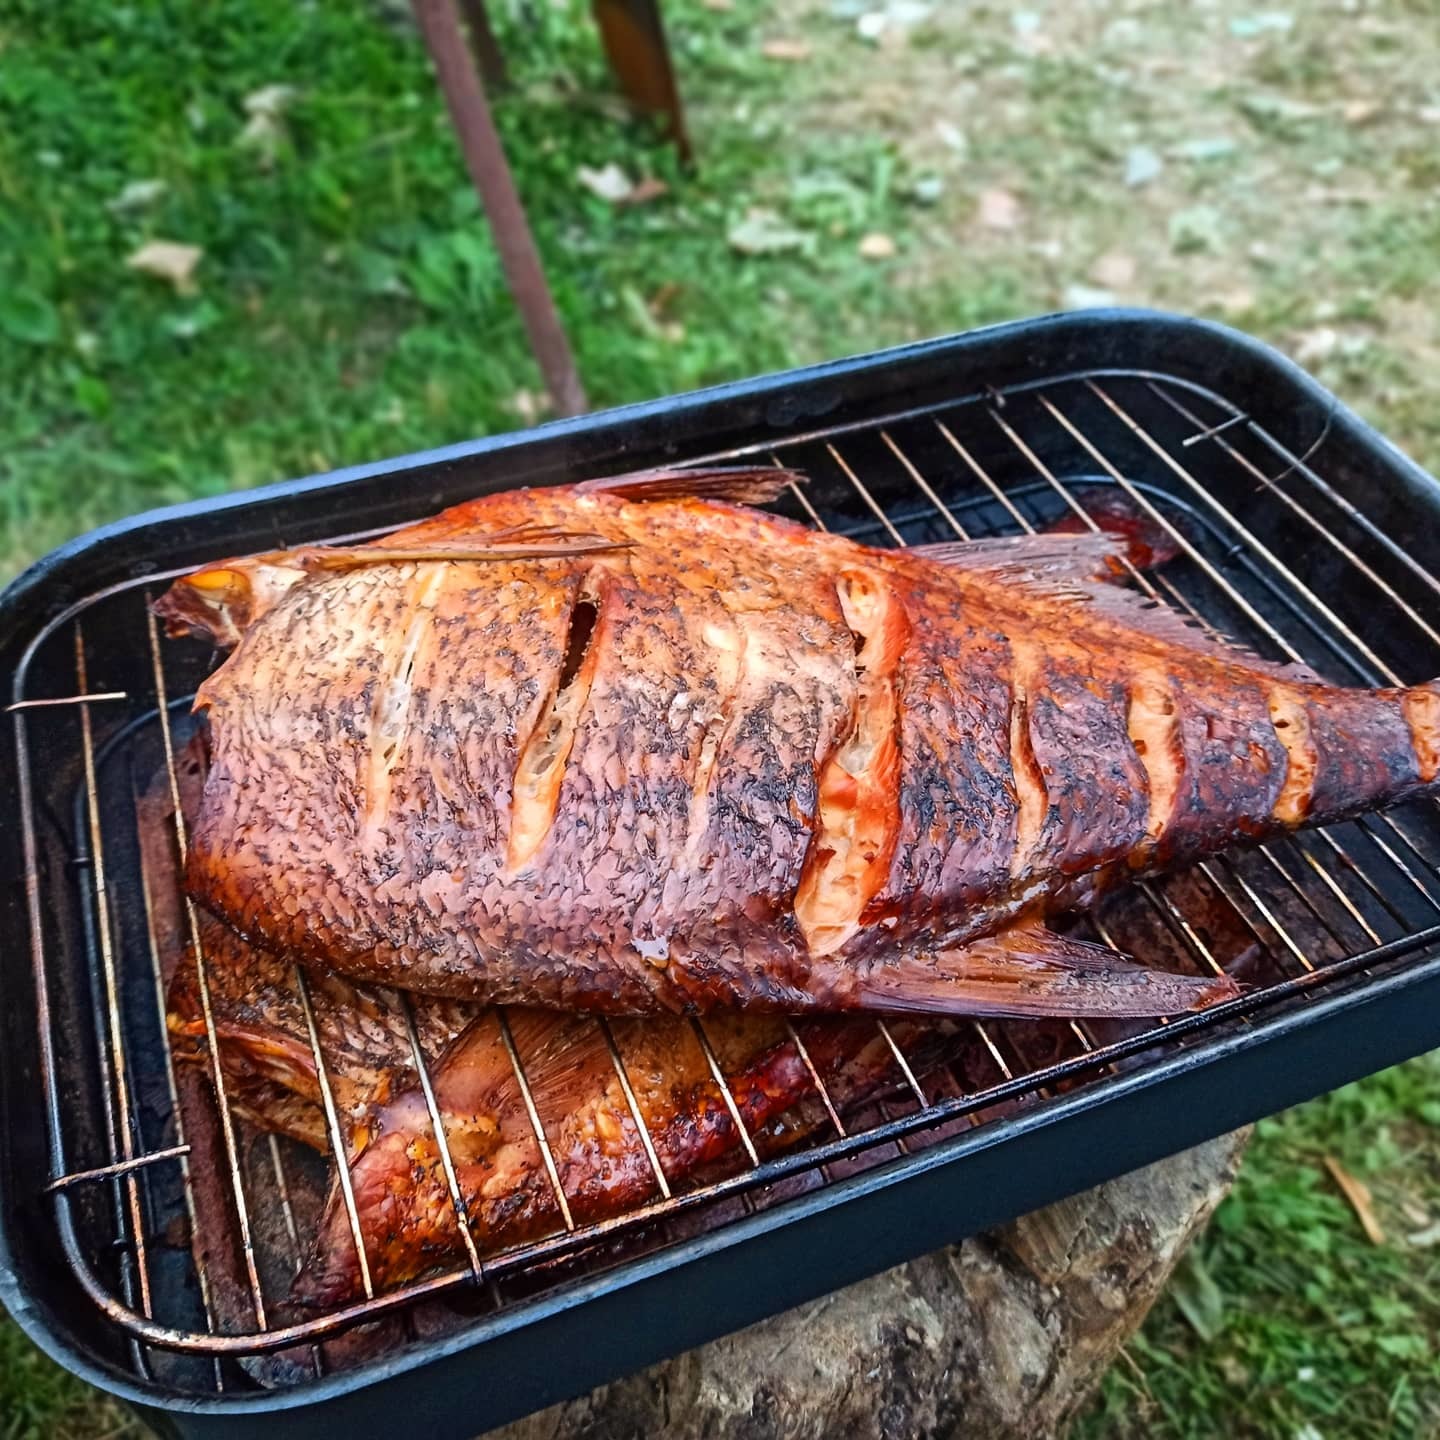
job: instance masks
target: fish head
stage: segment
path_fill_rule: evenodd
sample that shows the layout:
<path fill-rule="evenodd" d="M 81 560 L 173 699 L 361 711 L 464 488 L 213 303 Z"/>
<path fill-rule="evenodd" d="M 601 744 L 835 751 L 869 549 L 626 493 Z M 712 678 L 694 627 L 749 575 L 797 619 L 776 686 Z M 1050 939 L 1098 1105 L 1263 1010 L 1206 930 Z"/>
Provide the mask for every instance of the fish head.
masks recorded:
<path fill-rule="evenodd" d="M 171 588 L 154 604 L 155 613 L 164 622 L 168 636 L 176 637 L 190 634 L 208 639 L 221 648 L 232 648 L 249 627 L 307 576 L 307 570 L 294 563 L 291 555 L 285 553 L 223 560 L 203 567 L 175 581 Z"/>

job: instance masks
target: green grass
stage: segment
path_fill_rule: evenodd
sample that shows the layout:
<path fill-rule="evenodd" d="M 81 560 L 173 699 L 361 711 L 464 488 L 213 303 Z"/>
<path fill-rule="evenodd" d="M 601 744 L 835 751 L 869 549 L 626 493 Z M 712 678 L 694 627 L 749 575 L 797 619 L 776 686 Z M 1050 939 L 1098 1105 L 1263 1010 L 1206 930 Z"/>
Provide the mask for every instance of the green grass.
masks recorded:
<path fill-rule="evenodd" d="M 178 13 L 166 5 L 53 7 L 27 0 L 7 12 L 0 82 L 0 422 L 6 436 L 0 566 L 8 570 L 77 530 L 141 507 L 507 429 L 520 425 L 540 384 L 422 54 L 408 27 L 364 6 L 298 6 L 291 0 L 232 0 Z M 670 7 L 701 143 L 702 169 L 687 180 L 644 127 L 616 119 L 597 40 L 580 7 L 543 5 L 507 46 L 520 84 L 500 112 L 504 132 L 594 406 L 672 392 L 911 332 L 925 321 L 854 248 L 865 229 L 905 230 L 904 176 L 887 141 L 861 134 L 807 148 L 785 144 L 776 117 L 735 104 L 757 62 L 748 37 L 756 7 L 723 15 L 685 4 Z M 126 256 L 154 237 L 203 246 L 193 296 L 125 267 Z M 645 205 L 620 209 L 586 191 L 576 173 L 610 163 L 667 181 L 671 193 Z M 297 91 L 272 157 L 240 142 L 246 94 L 275 83 Z M 777 209 L 805 241 L 797 252 L 741 257 L 726 237 L 752 207 Z M 1017 291 L 1000 274 L 953 297 L 924 300 L 960 327 L 1016 309 Z M 164 182 L 152 204 L 117 212 L 116 199 L 133 180 Z"/>
<path fill-rule="evenodd" d="M 1233 1191 L 1128 1353 L 1135 1363 L 1111 1369 L 1101 1399 L 1076 1432 L 1086 1440 L 1112 1436 L 1188 1440 L 1215 1435 L 1220 1416 L 1225 1433 L 1237 1437 L 1294 1437 L 1311 1428 L 1329 1440 L 1337 1436 L 1432 1437 L 1440 1433 L 1440 1238 L 1423 1234 L 1440 1214 L 1440 1055 L 1430 1055 L 1262 1123 Z M 1372 1245 L 1323 1164 L 1327 1155 L 1370 1186 L 1387 1244 Z"/>
<path fill-rule="evenodd" d="M 868 47 L 830 0 L 666 1 L 701 166 L 687 176 L 648 130 L 620 115 L 584 0 L 490 0 L 517 81 L 498 117 L 593 404 L 608 405 L 1058 306 L 1075 285 L 1105 284 L 1120 299 L 1221 316 L 1311 356 L 1322 377 L 1431 468 L 1440 465 L 1440 189 L 1440 38 L 1426 0 L 1295 6 L 1291 29 L 1236 39 L 1250 5 L 1035 4 L 1039 27 L 1022 34 L 1008 5 L 941 5 L 907 44 Z M 399 1 L 100 0 L 88 5 L 7 0 L 0 19 L 0 580 L 75 532 L 145 507 L 518 427 L 534 415 L 540 384 L 427 69 Z M 1274 1440 L 1436 1436 L 1439 1249 L 1409 1246 L 1419 1215 L 1440 1216 L 1440 1071 L 1432 1057 L 1262 1125 L 1237 1187 L 1178 1284 L 1188 1306 L 1162 1304 L 1080 1428 L 1085 1437 L 1252 1435 Z M 44 1362 L 12 1325 L 0 1324 L 0 1439 L 121 1434 L 122 1414 Z M 201 246 L 193 294 L 127 268 L 126 258 L 152 238 Z M 1389 1240 L 1372 1247 L 1322 1167 L 1327 1153 L 1372 1184 Z M 646 205 L 619 209 L 589 193 L 577 172 L 611 163 L 670 187 Z M 243 144 L 247 96 L 274 84 L 296 91 L 269 146 Z M 757 208 L 793 235 L 792 248 L 744 255 L 728 237 Z M 1126 153 L 1141 143 L 1165 155 L 1163 173 L 1141 189 L 1124 185 Z M 1000 187 L 1019 199 L 1013 229 L 978 224 L 979 196 Z M 765 59 L 761 39 L 804 36 L 813 54 L 801 64 Z M 894 260 L 862 260 L 858 240 L 876 230 L 896 240 Z M 1234 147 L 1220 158 L 1184 159 L 1188 142 L 1220 138 Z M 140 181 L 162 182 L 146 204 L 115 203 Z"/>
<path fill-rule="evenodd" d="M 40 1353 L 14 1324 L 7 1319 L 0 1320 L 0 1440 L 103 1440 L 116 1440 L 145 1433 L 120 1405 L 105 1398 L 65 1372 Z"/>

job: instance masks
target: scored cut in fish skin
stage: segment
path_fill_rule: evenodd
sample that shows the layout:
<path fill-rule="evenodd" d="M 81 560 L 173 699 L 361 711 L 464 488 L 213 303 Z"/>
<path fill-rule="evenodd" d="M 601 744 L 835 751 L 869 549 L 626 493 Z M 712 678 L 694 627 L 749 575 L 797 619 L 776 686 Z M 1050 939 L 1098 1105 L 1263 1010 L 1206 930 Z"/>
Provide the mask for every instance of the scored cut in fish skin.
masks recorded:
<path fill-rule="evenodd" d="M 874 549 L 733 503 L 772 495 L 783 471 L 646 476 L 484 497 L 366 546 L 229 561 L 179 581 L 159 605 L 169 624 L 239 643 L 196 698 L 211 720 L 215 756 L 190 854 L 191 891 L 244 934 L 348 975 L 430 993 L 603 1011 L 857 1009 L 1053 1015 L 1167 1014 L 1234 995 L 1230 982 L 1156 973 L 1042 929 L 1044 911 L 1112 884 L 1305 823 L 1322 823 L 1434 788 L 1440 761 L 1440 689 L 1349 691 L 1215 643 L 1165 609 L 1105 579 L 1119 548 L 1104 536 L 1049 535 L 892 551 Z"/>

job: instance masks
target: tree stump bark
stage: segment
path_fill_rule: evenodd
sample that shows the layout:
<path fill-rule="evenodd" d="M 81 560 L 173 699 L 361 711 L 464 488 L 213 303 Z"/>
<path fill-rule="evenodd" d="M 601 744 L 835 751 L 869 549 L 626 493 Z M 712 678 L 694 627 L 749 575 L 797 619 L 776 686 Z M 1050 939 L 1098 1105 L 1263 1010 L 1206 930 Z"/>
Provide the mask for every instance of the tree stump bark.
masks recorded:
<path fill-rule="evenodd" d="M 1092 1394 L 1104 1372 L 1161 1293 L 1177 1261 L 1231 1187 L 1249 1130 L 1218 1139 L 947 1249 L 933 1253 L 491 1433 L 490 1440 L 817 1440 L 844 1434 L 848 1440 L 906 1440 L 963 1435 L 966 1440 L 1033 1440 L 1058 1434 Z"/>

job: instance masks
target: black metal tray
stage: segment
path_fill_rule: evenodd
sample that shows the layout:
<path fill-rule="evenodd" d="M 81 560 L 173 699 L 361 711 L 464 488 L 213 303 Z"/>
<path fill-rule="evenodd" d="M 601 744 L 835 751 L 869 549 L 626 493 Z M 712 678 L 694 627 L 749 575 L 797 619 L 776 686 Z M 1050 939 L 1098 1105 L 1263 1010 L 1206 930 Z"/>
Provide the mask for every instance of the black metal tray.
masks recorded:
<path fill-rule="evenodd" d="M 1039 1052 L 1021 1032 L 999 1034 L 995 1075 L 879 1116 L 863 1132 L 815 1146 L 729 1188 L 751 1196 L 739 1215 L 557 1272 L 488 1310 L 336 1373 L 270 1389 L 232 1354 L 209 1356 L 184 1250 L 156 1240 L 181 1198 L 166 1159 L 94 1182 L 74 1174 L 164 1150 L 172 1118 L 157 1084 L 153 981 L 129 945 L 137 919 L 129 841 L 105 837 L 110 910 L 97 909 L 83 793 L 81 728 L 103 772 L 145 716 L 102 704 L 33 704 L 111 692 L 154 695 L 152 657 L 137 637 L 138 600 L 168 575 L 215 557 L 388 529 L 484 491 L 700 459 L 773 454 L 810 472 L 812 484 L 790 512 L 888 544 L 1046 524 L 1103 486 L 1124 491 L 1178 529 L 1189 547 L 1160 583 L 1167 596 L 1267 654 L 1300 656 L 1340 681 L 1379 684 L 1440 674 L 1440 487 L 1279 354 L 1221 327 L 1144 312 L 1108 311 L 1011 324 L 155 513 L 100 530 L 53 553 L 0 595 L 0 669 L 11 676 L 12 721 L 0 731 L 0 785 L 12 799 L 0 855 L 0 1296 L 25 1330 L 68 1368 L 130 1401 L 164 1434 L 250 1434 L 258 1423 L 290 1435 L 371 1430 L 382 1410 L 437 1435 L 468 1435 L 1424 1050 L 1440 1042 L 1440 833 L 1433 804 L 1307 838 L 1272 861 L 1238 856 L 1204 882 L 1234 910 L 1212 930 L 1167 891 L 1153 902 L 1173 944 L 1196 961 L 1243 961 L 1254 986 L 1237 1002 L 1159 1029 L 1109 1029 L 1089 1048 Z M 134 1090 L 117 1123 L 117 1054 L 105 1011 L 111 990 L 124 1044 L 118 1071 Z M 211 657 L 180 654 L 175 698 L 202 675 Z M 77 633 L 89 668 L 77 687 Z"/>

